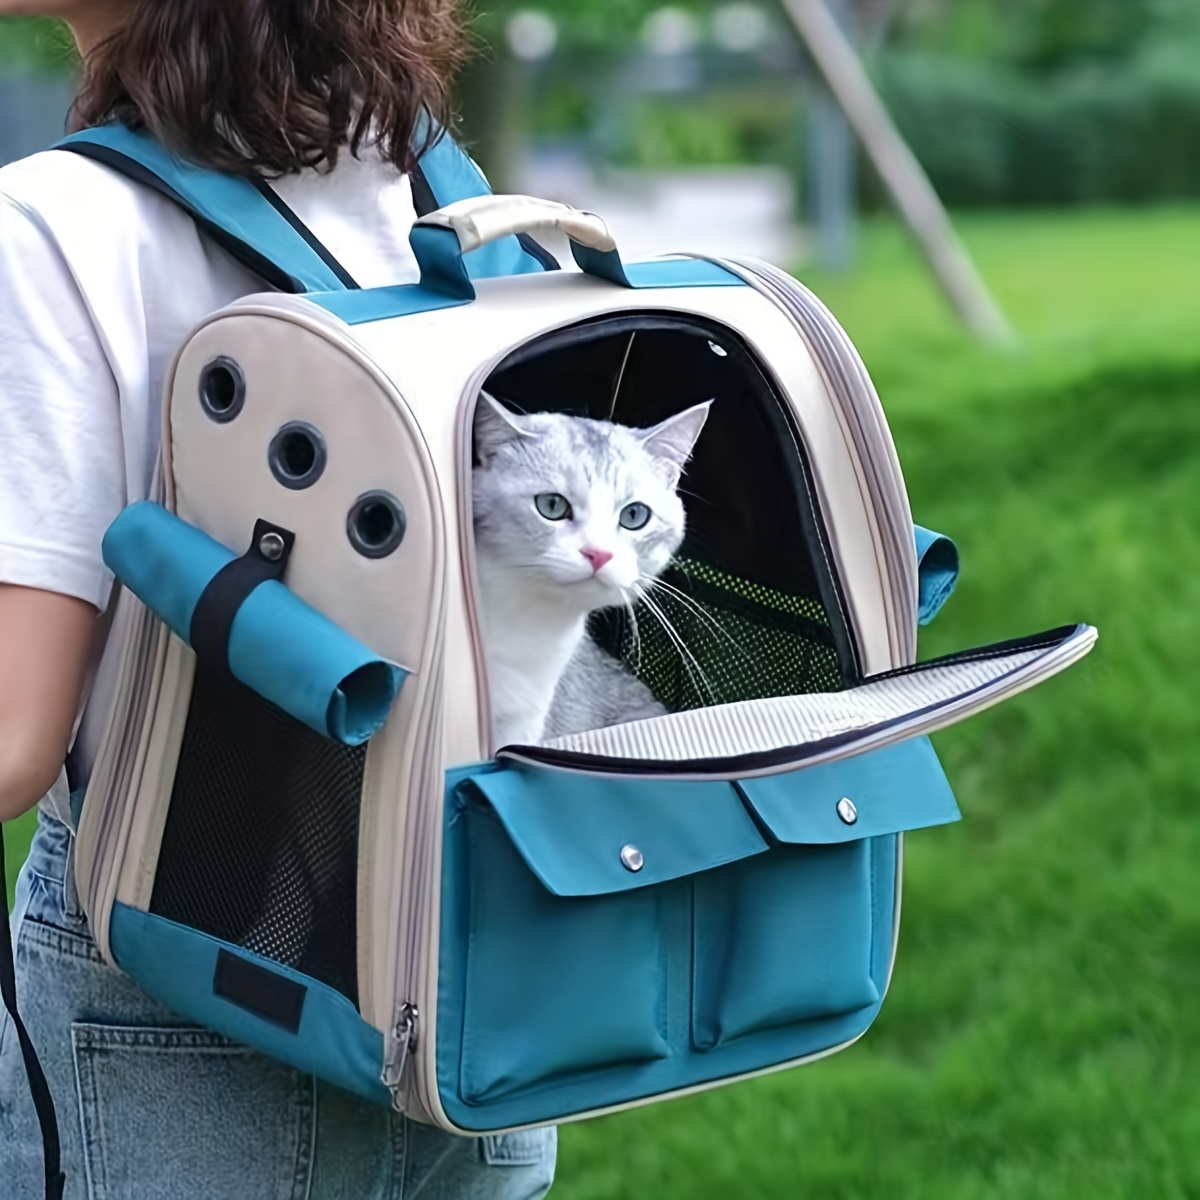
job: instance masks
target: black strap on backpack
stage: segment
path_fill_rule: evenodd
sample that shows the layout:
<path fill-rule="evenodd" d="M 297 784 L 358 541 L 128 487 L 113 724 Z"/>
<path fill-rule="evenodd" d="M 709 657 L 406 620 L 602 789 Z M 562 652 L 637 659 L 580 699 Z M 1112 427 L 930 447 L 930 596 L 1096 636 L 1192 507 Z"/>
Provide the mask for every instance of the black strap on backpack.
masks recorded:
<path fill-rule="evenodd" d="M 18 1011 L 16 990 L 15 959 L 9 922 L 3 829 L 0 823 L 0 889 L 6 894 L 6 915 L 0 934 L 0 993 L 17 1035 L 43 1140 L 46 1200 L 61 1200 L 65 1184 L 65 1176 L 61 1169 L 60 1139 L 54 1107 L 48 1084 L 31 1039 Z"/>

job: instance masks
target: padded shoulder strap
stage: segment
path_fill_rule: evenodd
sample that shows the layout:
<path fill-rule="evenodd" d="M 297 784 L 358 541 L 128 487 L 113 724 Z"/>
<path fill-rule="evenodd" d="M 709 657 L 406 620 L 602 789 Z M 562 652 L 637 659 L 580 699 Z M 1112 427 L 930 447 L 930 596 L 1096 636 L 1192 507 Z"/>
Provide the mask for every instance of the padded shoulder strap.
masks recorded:
<path fill-rule="evenodd" d="M 339 291 L 358 285 L 265 182 L 197 167 L 172 156 L 150 135 L 119 125 L 108 125 L 78 132 L 60 141 L 55 148 L 77 153 L 102 163 L 170 198 L 193 216 L 199 226 L 245 266 L 277 289 L 293 293 Z"/>
<path fill-rule="evenodd" d="M 204 231 L 236 259 L 273 287 L 292 293 L 345 291 L 359 287 L 351 276 L 264 181 L 196 167 L 170 154 L 150 134 L 114 124 L 88 129 L 62 139 L 55 147 L 94 159 L 155 190 L 183 207 Z M 412 178 L 414 203 L 418 217 L 460 199 L 491 193 L 481 171 L 449 135 L 445 135 L 423 157 Z M 465 265 L 473 278 L 557 269 L 557 261 L 530 237 L 517 234 L 468 254 Z"/>

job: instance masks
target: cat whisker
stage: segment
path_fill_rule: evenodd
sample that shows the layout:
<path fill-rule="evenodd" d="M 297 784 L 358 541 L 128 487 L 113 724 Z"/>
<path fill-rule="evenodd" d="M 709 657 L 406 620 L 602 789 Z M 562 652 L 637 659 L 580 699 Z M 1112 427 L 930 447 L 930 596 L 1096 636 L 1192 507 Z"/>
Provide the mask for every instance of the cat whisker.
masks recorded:
<path fill-rule="evenodd" d="M 719 635 L 724 638 L 742 655 L 746 655 L 746 651 L 711 614 L 696 600 L 680 589 L 660 578 L 650 580 L 650 586 L 660 588 L 669 596 L 677 601 Z"/>
<path fill-rule="evenodd" d="M 680 654 L 681 660 L 693 685 L 702 698 L 707 692 L 709 703 L 716 703 L 716 695 L 704 671 L 680 635 L 661 608 L 640 584 L 635 585 L 639 598 L 646 607 L 656 618 Z"/>

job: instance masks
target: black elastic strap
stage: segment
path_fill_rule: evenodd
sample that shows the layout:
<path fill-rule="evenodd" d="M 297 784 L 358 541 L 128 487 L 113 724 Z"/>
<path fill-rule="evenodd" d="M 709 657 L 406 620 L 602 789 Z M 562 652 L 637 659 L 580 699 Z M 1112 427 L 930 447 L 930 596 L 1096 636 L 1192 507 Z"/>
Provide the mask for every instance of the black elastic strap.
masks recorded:
<path fill-rule="evenodd" d="M 412 196 L 415 211 L 418 218 L 426 216 L 435 211 L 440 207 L 430 185 L 419 164 L 414 164 L 409 173 Z"/>
<path fill-rule="evenodd" d="M 227 678 L 231 675 L 228 658 L 229 633 L 238 611 L 248 596 L 262 583 L 282 577 L 295 539 L 294 533 L 259 518 L 255 525 L 250 547 L 242 556 L 230 562 L 213 576 L 196 603 L 189 630 L 190 643 L 199 661 Z M 268 535 L 274 535 L 284 543 L 275 558 L 263 552 L 272 545 Z"/>
<path fill-rule="evenodd" d="M 6 895 L 6 915 L 0 935 L 0 993 L 17 1035 L 41 1132 L 43 1146 L 46 1200 L 62 1200 L 66 1177 L 61 1170 L 61 1153 L 58 1127 L 53 1101 L 46 1078 L 29 1035 L 17 1008 L 15 961 L 8 916 L 7 885 L 4 857 L 3 827 L 0 823 L 0 888 Z"/>
<path fill-rule="evenodd" d="M 62 144 L 59 149 L 80 155 L 108 166 L 131 179 L 160 193 L 184 209 L 201 229 L 236 260 L 271 286 L 285 293 L 302 294 L 307 291 L 303 283 L 279 267 L 266 256 L 219 225 L 199 215 L 181 194 L 139 162 L 110 147 L 84 142 Z"/>
<path fill-rule="evenodd" d="M 345 287 L 352 290 L 359 290 L 360 286 L 348 272 L 265 180 L 250 176 L 249 181 L 256 189 L 287 222 L 329 268 Z"/>
<path fill-rule="evenodd" d="M 519 233 L 515 236 L 525 252 L 538 261 L 545 271 L 556 271 L 561 269 L 560 264 L 556 258 L 530 235 L 526 233 Z"/>
<path fill-rule="evenodd" d="M 414 209 L 418 218 L 428 215 L 441 206 L 418 163 L 409 172 Z M 529 234 L 519 233 L 516 237 L 523 250 L 538 262 L 545 271 L 561 270 L 558 260 Z"/>

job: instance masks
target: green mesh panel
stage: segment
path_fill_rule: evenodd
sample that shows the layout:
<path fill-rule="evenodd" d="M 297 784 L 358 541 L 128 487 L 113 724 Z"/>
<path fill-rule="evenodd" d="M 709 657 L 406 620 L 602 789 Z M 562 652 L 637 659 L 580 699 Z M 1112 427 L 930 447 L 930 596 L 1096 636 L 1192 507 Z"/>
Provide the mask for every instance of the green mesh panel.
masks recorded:
<path fill-rule="evenodd" d="M 757 698 L 841 690 L 844 685 L 828 617 L 818 601 L 786 594 L 731 575 L 697 559 L 677 558 L 646 599 L 635 604 L 636 627 L 626 616 L 597 638 L 651 689 L 657 699 L 671 711 Z M 678 636 L 678 641 L 669 634 L 661 618 L 665 618 Z"/>

